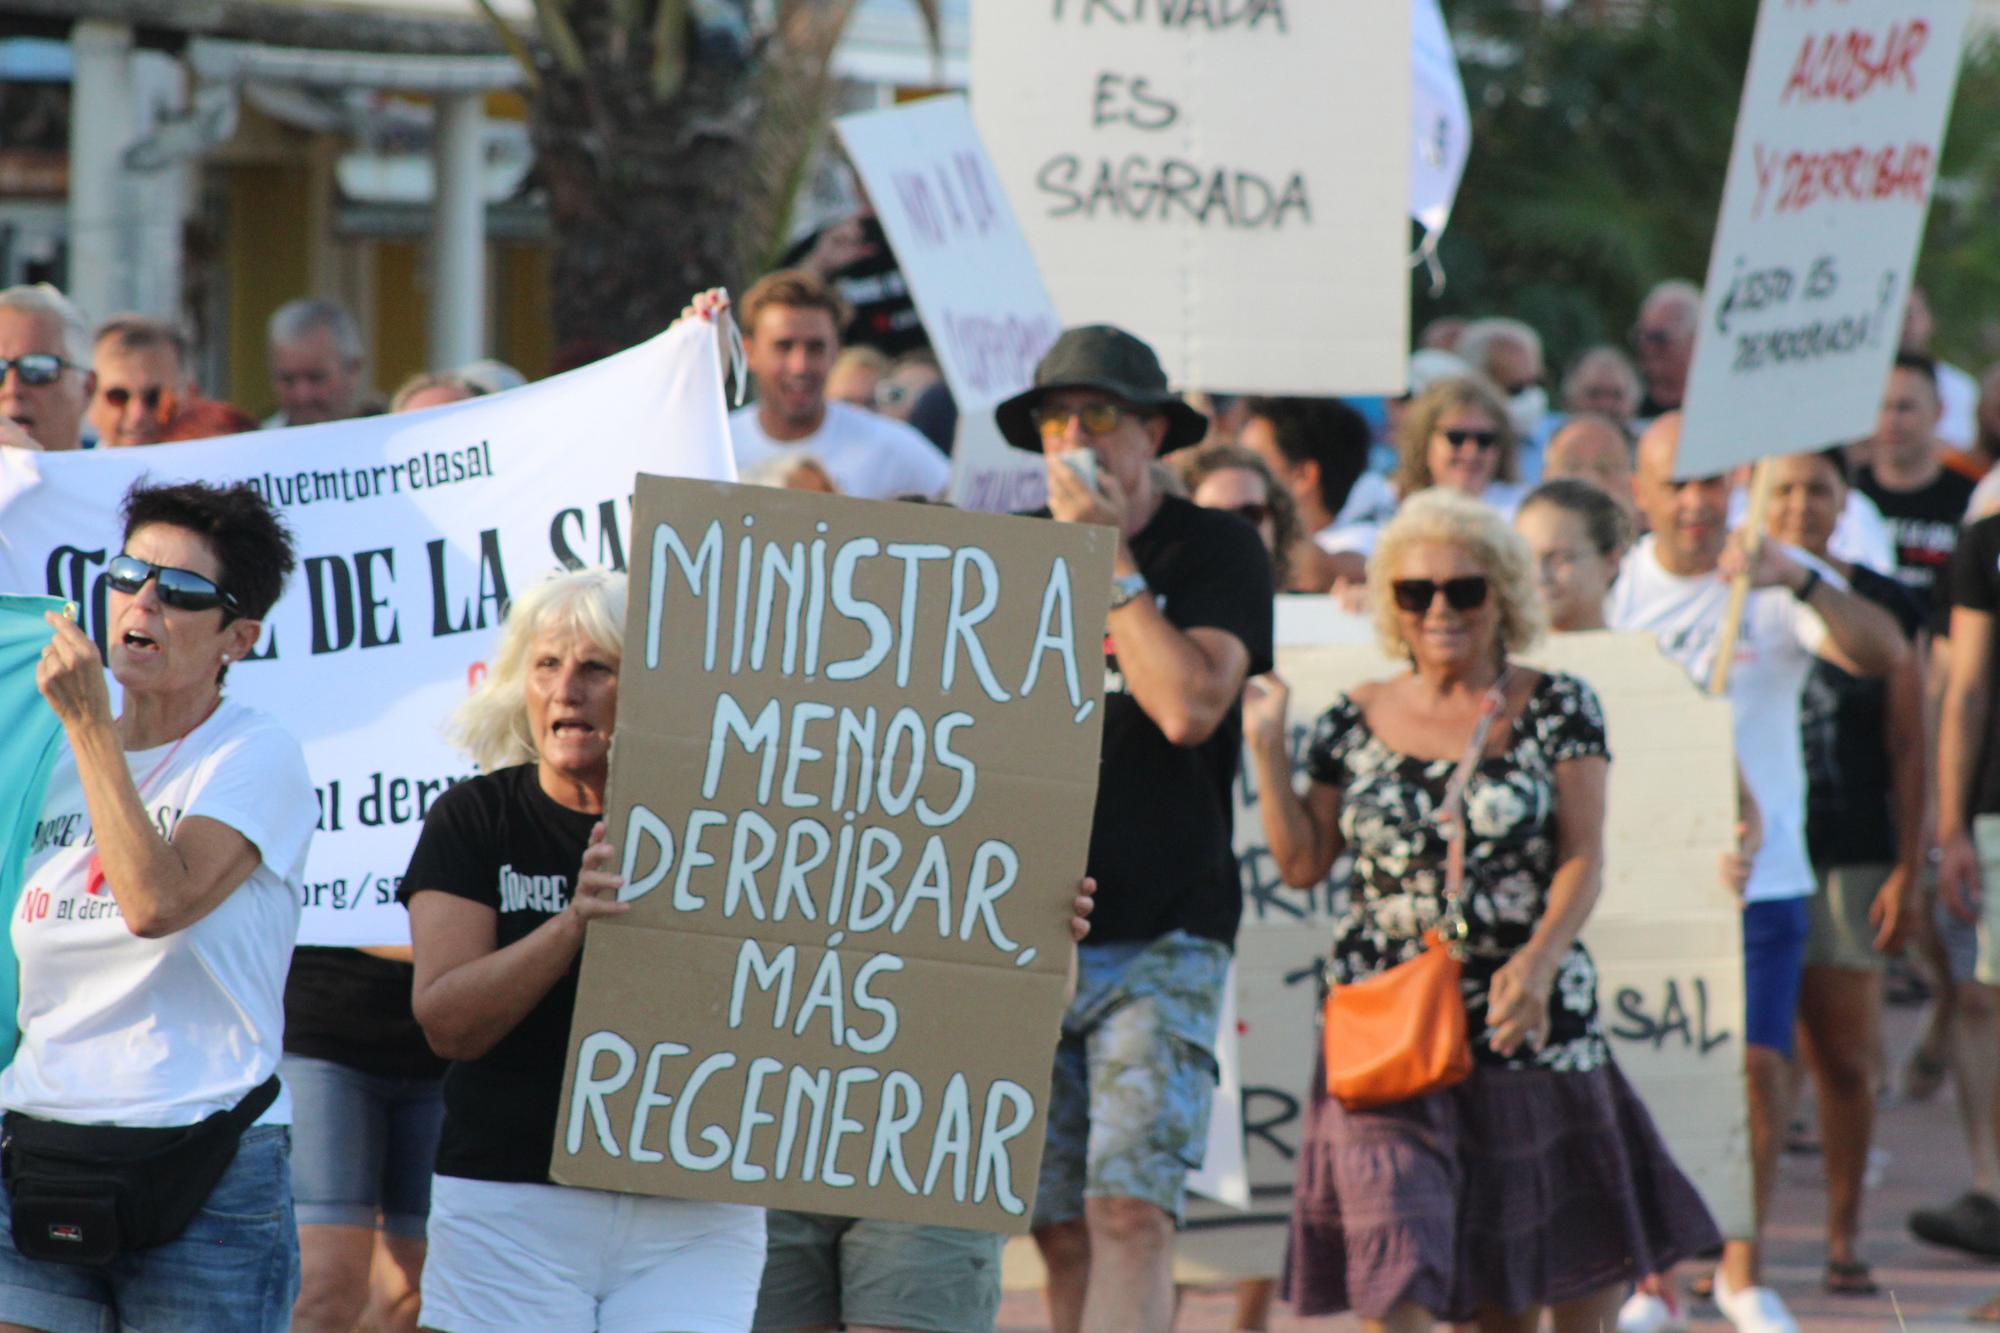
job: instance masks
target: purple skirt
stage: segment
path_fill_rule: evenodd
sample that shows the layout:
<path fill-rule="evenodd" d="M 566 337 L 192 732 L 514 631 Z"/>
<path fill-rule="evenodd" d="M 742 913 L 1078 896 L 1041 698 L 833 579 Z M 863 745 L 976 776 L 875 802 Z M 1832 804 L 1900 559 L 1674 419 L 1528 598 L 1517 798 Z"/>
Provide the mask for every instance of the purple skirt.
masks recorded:
<path fill-rule="evenodd" d="M 1466 1322 L 1486 1308 L 1515 1314 L 1534 1306 L 1562 1304 L 1657 1271 L 1720 1244 L 1720 1233 L 1695 1189 L 1673 1162 L 1644 1106 L 1614 1063 L 1586 1073 L 1478 1067 L 1468 1081 L 1428 1097 L 1364 1112 L 1348 1112 L 1324 1093 L 1324 1074 L 1317 1067 L 1297 1173 L 1284 1291 L 1302 1316 L 1350 1311 L 1377 1319 L 1411 1301 L 1442 1319 Z"/>

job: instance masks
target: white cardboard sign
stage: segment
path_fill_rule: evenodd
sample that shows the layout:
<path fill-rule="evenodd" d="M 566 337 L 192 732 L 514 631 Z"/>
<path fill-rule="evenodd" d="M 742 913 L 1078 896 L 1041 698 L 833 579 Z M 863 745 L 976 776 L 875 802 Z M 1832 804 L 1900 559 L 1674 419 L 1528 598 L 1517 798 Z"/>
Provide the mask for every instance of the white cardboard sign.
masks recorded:
<path fill-rule="evenodd" d="M 1066 325 L 1112 322 L 1151 342 L 1178 387 L 1229 391 L 1314 394 L 1397 392 L 1405 384 L 1408 316 L 1408 196 L 1412 33 L 1409 0 L 1333 5 L 1320 0 L 972 0 L 973 112 Z"/>
<path fill-rule="evenodd" d="M 1761 457 L 1846 443 L 1870 434 L 1899 334 L 1955 88 L 1968 0 L 1764 0 L 1759 15 L 1711 259 L 1688 386 L 1677 470 L 1682 477 L 1712 475 Z"/>
<path fill-rule="evenodd" d="M 845 117 L 835 122 L 895 254 L 959 410 L 949 499 L 960 508 L 1012 514 L 1040 508 L 1047 492 L 1041 456 L 1008 446 L 993 419 L 993 406 L 1030 386 L 1035 365 L 1060 331 L 1060 323 L 1028 244 L 962 97 L 949 95 Z"/>

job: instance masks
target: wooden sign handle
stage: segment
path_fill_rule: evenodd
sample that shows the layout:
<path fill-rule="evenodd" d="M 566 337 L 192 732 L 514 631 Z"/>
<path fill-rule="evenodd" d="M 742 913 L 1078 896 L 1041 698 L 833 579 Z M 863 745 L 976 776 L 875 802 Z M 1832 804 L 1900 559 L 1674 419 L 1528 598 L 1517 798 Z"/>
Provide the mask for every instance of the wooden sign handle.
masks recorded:
<path fill-rule="evenodd" d="M 1727 692 L 1734 651 L 1751 586 L 1748 564 L 1753 562 L 1764 539 L 1763 518 L 1771 483 L 1769 458 L 1757 460 L 1753 471 L 1743 544 L 1746 561 L 1746 570 L 1732 579 L 1725 620 L 1718 638 L 1709 691 L 1717 696 Z"/>

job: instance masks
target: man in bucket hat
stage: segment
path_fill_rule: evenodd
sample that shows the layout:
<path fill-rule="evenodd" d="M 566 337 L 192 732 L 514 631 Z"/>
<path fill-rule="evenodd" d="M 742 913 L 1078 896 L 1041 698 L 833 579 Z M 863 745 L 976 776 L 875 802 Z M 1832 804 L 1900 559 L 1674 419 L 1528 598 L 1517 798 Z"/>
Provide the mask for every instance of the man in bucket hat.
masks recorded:
<path fill-rule="evenodd" d="M 1242 904 L 1231 840 L 1231 791 L 1241 747 L 1240 695 L 1247 676 L 1271 669 L 1273 581 L 1270 563 L 1255 529 L 1234 513 L 1203 509 L 1159 489 L 1153 464 L 1162 453 L 1199 442 L 1207 420 L 1171 393 L 1153 349 L 1122 329 L 1090 325 L 1065 331 L 1036 367 L 1033 387 L 995 408 L 998 425 L 1010 443 L 1046 454 L 1051 517 L 1114 527 L 1119 535 L 1106 643 L 1107 674 L 1101 774 L 1087 871 L 1099 884 L 1090 939 L 1080 947 L 1079 980 L 1057 1053 L 1034 1230 L 1047 1269 L 1049 1316 L 1058 1333 L 1168 1329 L 1173 1316 L 1172 1245 L 1190 1167 L 1202 1161 L 1216 1069 L 1213 1053 L 1222 991 Z"/>

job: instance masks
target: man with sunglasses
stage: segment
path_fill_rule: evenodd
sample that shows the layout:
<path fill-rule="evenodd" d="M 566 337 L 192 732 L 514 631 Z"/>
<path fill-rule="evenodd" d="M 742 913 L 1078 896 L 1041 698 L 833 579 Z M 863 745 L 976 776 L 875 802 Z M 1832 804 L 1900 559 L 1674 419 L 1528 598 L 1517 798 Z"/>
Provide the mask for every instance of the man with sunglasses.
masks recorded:
<path fill-rule="evenodd" d="M 1241 750 L 1240 696 L 1247 676 L 1271 669 L 1273 585 L 1270 559 L 1253 527 L 1160 491 L 1154 464 L 1159 455 L 1201 441 L 1208 421 L 1172 393 L 1152 348 L 1121 329 L 1093 326 L 1067 330 L 1037 365 L 1032 388 L 995 408 L 997 426 L 1012 445 L 1046 454 L 1051 517 L 1111 527 L 1118 537 L 1107 639 L 1102 764 L 1087 870 L 1099 885 L 1091 942 L 1079 948 L 1079 979 L 1056 1055 L 1034 1232 L 1047 1268 L 1049 1316 L 1057 1332 L 1164 1330 L 1173 1322 L 1172 1249 L 1188 1168 L 1202 1159 L 1216 1072 L 1213 1050 L 1223 985 L 1241 911 L 1241 894 L 1231 842 L 1231 788 Z"/>
<path fill-rule="evenodd" d="M 1889 613 L 1851 592 L 1835 571 L 1802 552 L 1767 539 L 1747 562 L 1752 588 L 1735 639 L 1728 689 L 1738 766 L 1763 828 L 1743 894 L 1744 1041 L 1753 1184 L 1754 1234 L 1729 1240 L 1714 1278 L 1713 1299 L 1743 1333 L 1796 1333 L 1797 1325 L 1777 1294 L 1759 1282 L 1759 1243 L 1782 1144 L 1808 920 L 1807 901 L 1818 885 L 1805 844 L 1806 781 L 1800 725 L 1800 699 L 1817 653 L 1857 677 L 1884 678 L 1907 650 L 1899 628 Z M 1677 411 L 1659 417 L 1640 438 L 1634 496 L 1652 531 L 1624 559 L 1605 611 L 1612 628 L 1650 632 L 1699 687 L 1709 687 L 1728 614 L 1731 577 L 1746 568 L 1746 555 L 1727 530 L 1730 488 L 1726 477 L 1673 478 L 1682 419 Z"/>
<path fill-rule="evenodd" d="M 95 387 L 87 416 L 102 445 L 109 447 L 135 447 L 159 443 L 178 406 L 188 400 L 192 390 L 186 374 L 187 344 L 181 332 L 166 322 L 133 314 L 116 317 L 100 326 L 94 339 L 93 364 Z"/>
<path fill-rule="evenodd" d="M 94 391 L 95 379 L 86 361 L 87 334 L 80 314 L 57 289 L 47 284 L 11 287 L 0 292 L 0 444 L 38 450 L 67 451 L 81 448 L 85 409 Z"/>

